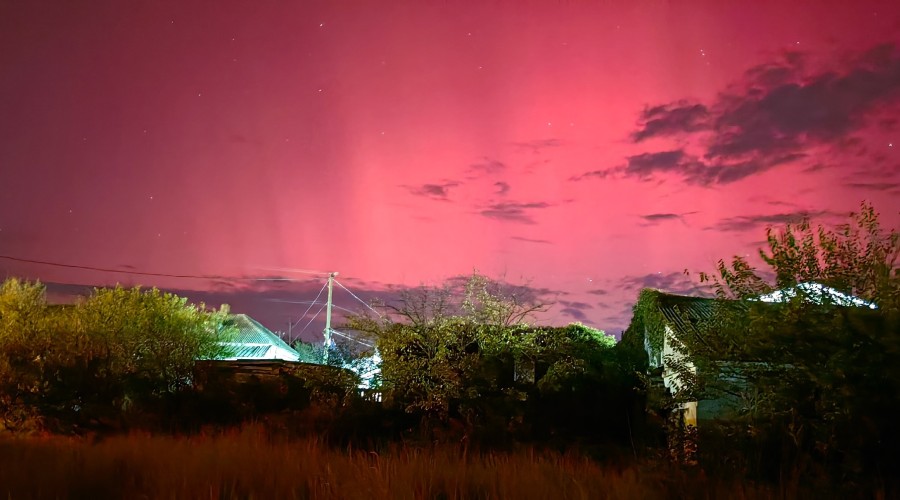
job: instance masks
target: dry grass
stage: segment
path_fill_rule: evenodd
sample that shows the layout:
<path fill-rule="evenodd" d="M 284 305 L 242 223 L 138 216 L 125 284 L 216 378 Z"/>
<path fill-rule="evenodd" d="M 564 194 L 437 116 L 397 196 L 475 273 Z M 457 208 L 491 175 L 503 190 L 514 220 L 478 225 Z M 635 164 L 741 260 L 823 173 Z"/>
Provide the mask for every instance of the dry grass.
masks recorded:
<path fill-rule="evenodd" d="M 798 491 L 772 491 L 758 486 L 717 481 L 672 469 L 662 470 L 648 466 L 607 467 L 578 456 L 534 452 L 470 454 L 448 446 L 430 450 L 397 446 L 382 453 L 330 449 L 313 440 L 279 442 L 269 438 L 259 427 L 248 427 L 238 432 L 215 436 L 175 437 L 140 435 L 116 437 L 96 442 L 52 437 L 0 440 L 0 497 L 17 499 L 38 498 L 139 498 L 350 499 L 441 499 L 614 498 L 755 498 L 794 497 Z"/>

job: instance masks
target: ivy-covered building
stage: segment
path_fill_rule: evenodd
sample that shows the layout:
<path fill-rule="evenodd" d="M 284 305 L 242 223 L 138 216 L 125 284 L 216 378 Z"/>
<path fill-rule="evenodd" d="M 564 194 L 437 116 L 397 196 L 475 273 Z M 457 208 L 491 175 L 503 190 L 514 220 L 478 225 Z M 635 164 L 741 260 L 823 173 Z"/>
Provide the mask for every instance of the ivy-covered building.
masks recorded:
<path fill-rule="evenodd" d="M 631 324 L 626 332 L 628 342 L 642 343 L 651 391 L 657 397 L 651 397 L 658 407 L 668 406 L 682 411 L 683 423 L 697 426 L 698 421 L 726 419 L 743 410 L 741 396 L 754 392 L 745 374 L 770 368 L 769 360 L 753 357 L 739 345 L 729 345 L 736 337 L 726 341 L 718 334 L 725 329 L 742 329 L 760 313 L 775 313 L 784 303 L 797 298 L 812 304 L 827 304 L 863 310 L 877 309 L 877 305 L 817 283 L 802 283 L 796 286 L 743 301 L 717 299 L 670 294 L 654 289 L 645 289 L 640 292 Z M 707 355 L 704 367 L 698 367 L 693 353 L 700 349 Z"/>

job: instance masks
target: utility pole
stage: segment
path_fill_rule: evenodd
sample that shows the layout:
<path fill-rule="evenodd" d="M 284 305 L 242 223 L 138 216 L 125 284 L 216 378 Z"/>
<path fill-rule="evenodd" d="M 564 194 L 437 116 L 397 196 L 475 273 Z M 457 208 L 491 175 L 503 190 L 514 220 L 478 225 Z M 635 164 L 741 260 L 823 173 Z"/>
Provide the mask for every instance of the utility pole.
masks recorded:
<path fill-rule="evenodd" d="M 331 343 L 331 326 L 332 304 L 332 300 L 334 277 L 338 275 L 338 272 L 330 272 L 328 279 L 328 294 L 326 308 L 326 324 L 324 332 L 325 343 L 324 347 L 323 364 L 328 364 L 329 350 Z"/>

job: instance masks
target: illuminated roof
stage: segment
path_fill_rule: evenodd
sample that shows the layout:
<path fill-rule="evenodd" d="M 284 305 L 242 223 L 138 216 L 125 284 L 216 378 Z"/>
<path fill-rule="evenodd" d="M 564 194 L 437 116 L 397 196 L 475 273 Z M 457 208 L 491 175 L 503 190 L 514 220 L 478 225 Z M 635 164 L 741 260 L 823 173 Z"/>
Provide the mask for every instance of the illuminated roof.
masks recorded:
<path fill-rule="evenodd" d="M 298 361 L 300 357 L 298 353 L 275 334 L 255 320 L 244 314 L 230 315 L 224 326 L 234 326 L 237 330 L 234 338 L 228 342 L 222 342 L 221 344 L 229 347 L 231 356 L 220 358 L 224 360 L 259 359 L 277 359 L 289 361 Z"/>
<path fill-rule="evenodd" d="M 824 301 L 830 302 L 836 305 L 845 306 L 867 307 L 873 309 L 878 308 L 875 304 L 864 300 L 841 292 L 833 288 L 814 282 L 801 283 L 793 287 L 775 291 L 758 297 L 758 300 L 765 302 L 785 302 L 796 296 L 799 291 L 802 295 L 802 297 L 814 303 L 820 304 Z"/>

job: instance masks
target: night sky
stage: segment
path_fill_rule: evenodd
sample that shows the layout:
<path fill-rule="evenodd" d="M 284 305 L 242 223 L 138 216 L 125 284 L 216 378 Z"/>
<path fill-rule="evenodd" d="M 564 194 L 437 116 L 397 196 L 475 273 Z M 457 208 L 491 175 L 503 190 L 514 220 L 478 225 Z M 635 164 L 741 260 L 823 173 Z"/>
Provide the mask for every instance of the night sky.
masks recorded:
<path fill-rule="evenodd" d="M 440 282 L 475 270 L 522 285 L 556 305 L 540 320 L 553 325 L 577 320 L 618 335 L 627 325 L 639 288 L 650 286 L 681 293 L 697 292 L 682 270 L 711 271 L 719 258 L 755 253 L 767 225 L 788 222 L 805 213 L 826 224 L 840 221 L 864 199 L 872 201 L 889 227 L 900 223 L 900 9 L 896 2 L 428 1 L 345 2 L 307 1 L 0 1 L 0 254 L 25 259 L 127 271 L 224 277 L 218 280 L 120 274 L 0 260 L 0 274 L 42 279 L 59 296 L 85 285 L 126 284 L 157 285 L 252 314 L 272 329 L 285 330 L 306 308 L 320 289 L 323 279 L 289 269 L 340 271 L 339 279 L 362 298 L 389 297 L 404 287 Z M 296 282 L 252 281 L 254 277 L 295 277 Z M 339 292 L 336 300 L 349 309 L 360 305 Z"/>

